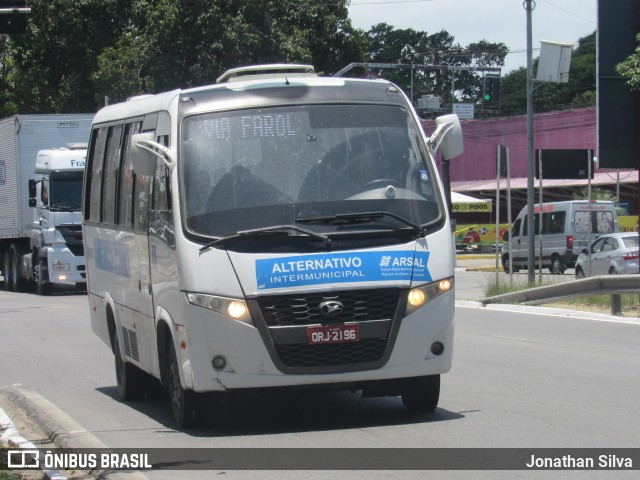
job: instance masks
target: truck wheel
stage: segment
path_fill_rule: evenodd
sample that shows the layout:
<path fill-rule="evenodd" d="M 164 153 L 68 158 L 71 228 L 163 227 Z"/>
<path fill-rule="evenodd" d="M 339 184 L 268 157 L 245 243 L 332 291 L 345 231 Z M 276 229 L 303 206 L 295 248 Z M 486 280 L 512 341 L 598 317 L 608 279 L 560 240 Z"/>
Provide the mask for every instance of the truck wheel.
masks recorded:
<path fill-rule="evenodd" d="M 414 378 L 408 380 L 401 397 L 406 410 L 412 413 L 425 413 L 432 412 L 437 406 L 439 400 L 440 386 L 440 374 Z"/>
<path fill-rule="evenodd" d="M 4 280 L 4 289 L 8 291 L 12 290 L 11 276 L 10 259 L 8 251 L 3 253 L 0 259 L 2 262 L 2 269 Z"/>
<path fill-rule="evenodd" d="M 36 286 L 36 290 L 38 295 L 48 295 L 51 293 L 52 287 L 51 283 L 48 282 L 47 262 L 47 258 L 39 255 L 35 253 L 35 258 L 33 263 L 34 273 L 34 279 Z"/>
<path fill-rule="evenodd" d="M 147 374 L 134 365 L 124 360 L 121 354 L 117 335 L 115 335 L 114 345 L 115 365 L 118 395 L 120 399 L 126 401 L 143 399 L 145 394 L 147 382 Z"/>
<path fill-rule="evenodd" d="M 26 279 L 22 276 L 21 267 L 21 258 L 23 253 L 23 249 L 16 245 L 12 245 L 10 252 L 10 270 L 11 286 L 14 292 L 20 292 L 25 290 L 26 284 Z"/>
<path fill-rule="evenodd" d="M 169 394 L 173 415 L 178 428 L 189 428 L 202 425 L 206 422 L 207 407 L 203 396 L 193 391 L 183 389 L 180 380 L 179 367 L 175 348 L 172 341 L 169 341 L 168 362 L 168 386 Z"/>

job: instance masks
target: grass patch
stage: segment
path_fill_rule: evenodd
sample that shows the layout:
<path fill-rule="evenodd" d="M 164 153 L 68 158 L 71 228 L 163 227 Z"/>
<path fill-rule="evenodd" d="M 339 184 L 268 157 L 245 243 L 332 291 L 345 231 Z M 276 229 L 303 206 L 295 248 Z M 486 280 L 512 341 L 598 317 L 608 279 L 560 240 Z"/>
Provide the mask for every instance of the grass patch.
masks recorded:
<path fill-rule="evenodd" d="M 578 310 L 602 313 L 611 313 L 611 295 L 590 295 L 551 301 L 546 304 L 548 306 L 556 306 L 562 308 L 568 308 Z M 489 297 L 509 293 L 520 291 L 529 288 L 526 277 L 522 276 L 513 277 L 511 284 L 508 276 L 491 274 L 486 277 L 486 282 L 484 287 L 485 297 Z M 640 317 L 640 295 L 636 294 L 623 294 L 621 297 L 621 312 L 623 316 L 634 317 Z M 534 286 L 545 286 L 563 283 L 562 277 L 547 276 L 543 278 L 542 284 L 537 284 Z"/>
<path fill-rule="evenodd" d="M 484 288 L 485 297 L 500 295 L 524 290 L 530 288 L 527 282 L 527 277 L 521 275 L 513 276 L 511 282 L 507 275 L 499 275 L 496 277 L 495 273 L 486 276 L 486 280 Z M 554 285 L 562 282 L 562 280 L 556 277 L 552 277 L 544 276 L 541 284 L 536 283 L 534 287 L 543 286 Z"/>

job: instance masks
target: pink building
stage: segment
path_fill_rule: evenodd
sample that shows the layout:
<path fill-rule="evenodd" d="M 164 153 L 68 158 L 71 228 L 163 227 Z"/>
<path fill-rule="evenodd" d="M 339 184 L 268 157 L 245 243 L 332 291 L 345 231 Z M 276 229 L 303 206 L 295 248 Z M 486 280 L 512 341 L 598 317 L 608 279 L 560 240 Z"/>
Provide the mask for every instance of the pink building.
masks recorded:
<path fill-rule="evenodd" d="M 464 154 L 450 161 L 451 190 L 482 198 L 492 198 L 495 203 L 496 189 L 496 155 L 497 145 L 502 144 L 509 148 L 513 209 L 518 210 L 526 204 L 527 172 L 527 115 L 502 117 L 485 120 L 461 120 L 464 142 Z M 534 149 L 592 149 L 595 153 L 597 148 L 596 121 L 596 111 L 594 107 L 534 114 Z M 596 168 L 592 186 L 620 192 L 621 202 L 630 204 L 631 213 L 636 214 L 638 187 L 638 171 L 620 171 Z M 587 180 L 543 180 L 544 201 L 571 199 L 571 195 L 587 186 Z M 425 120 L 423 124 L 428 134 L 434 130 L 435 120 Z M 501 183 L 501 198 L 505 195 L 506 183 L 504 178 Z M 537 191 L 538 182 L 536 178 L 535 185 Z"/>

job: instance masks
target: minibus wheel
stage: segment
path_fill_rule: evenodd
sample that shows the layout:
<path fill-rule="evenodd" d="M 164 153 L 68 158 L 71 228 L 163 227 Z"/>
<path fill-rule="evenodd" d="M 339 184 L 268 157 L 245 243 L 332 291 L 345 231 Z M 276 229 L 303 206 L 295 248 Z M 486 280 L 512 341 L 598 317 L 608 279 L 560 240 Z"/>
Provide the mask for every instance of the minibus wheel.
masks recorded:
<path fill-rule="evenodd" d="M 204 424 L 206 420 L 207 411 L 206 404 L 203 396 L 193 391 L 183 389 L 180 380 L 178 360 L 173 342 L 169 339 L 168 366 L 168 386 L 169 394 L 173 415 L 178 428 L 188 428 L 200 426 Z"/>
<path fill-rule="evenodd" d="M 428 376 L 412 378 L 407 380 L 401 396 L 403 404 L 406 410 L 412 413 L 425 413 L 432 412 L 437 406 L 439 400 L 440 386 L 440 374 Z"/>
<path fill-rule="evenodd" d="M 143 399 L 145 395 L 147 380 L 147 374 L 134 365 L 125 361 L 122 357 L 117 334 L 115 334 L 114 343 L 115 366 L 116 374 L 118 395 L 120 399 L 126 401 Z"/>

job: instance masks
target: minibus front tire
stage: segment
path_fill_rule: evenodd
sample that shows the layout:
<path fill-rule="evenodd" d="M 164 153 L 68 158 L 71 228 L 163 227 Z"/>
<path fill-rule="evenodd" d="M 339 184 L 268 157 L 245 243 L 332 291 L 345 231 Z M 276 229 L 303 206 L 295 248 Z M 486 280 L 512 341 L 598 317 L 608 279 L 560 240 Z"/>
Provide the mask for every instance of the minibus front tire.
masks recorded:
<path fill-rule="evenodd" d="M 428 413 L 434 411 L 438 404 L 440 389 L 440 374 L 407 379 L 401 396 L 404 407 L 408 412 L 415 413 Z"/>
<path fill-rule="evenodd" d="M 124 360 L 121 355 L 118 337 L 115 334 L 114 343 L 115 364 L 117 383 L 117 389 L 119 398 L 124 401 L 139 400 L 143 399 L 145 395 L 147 382 L 147 374 L 134 365 Z"/>
<path fill-rule="evenodd" d="M 204 425 L 207 413 L 207 407 L 203 396 L 191 390 L 186 390 L 182 388 L 180 377 L 178 361 L 174 345 L 172 341 L 168 341 L 168 383 L 169 397 L 174 418 L 178 428 L 190 428 Z"/>

